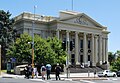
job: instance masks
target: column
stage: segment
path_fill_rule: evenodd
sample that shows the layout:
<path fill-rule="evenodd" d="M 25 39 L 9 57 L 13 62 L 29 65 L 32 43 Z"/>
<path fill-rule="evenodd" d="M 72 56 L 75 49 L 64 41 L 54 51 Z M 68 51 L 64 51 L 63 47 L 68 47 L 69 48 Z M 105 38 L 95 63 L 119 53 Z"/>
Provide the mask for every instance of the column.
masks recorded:
<path fill-rule="evenodd" d="M 109 69 L 110 65 L 108 61 L 108 38 L 105 38 L 105 60 L 107 63 L 107 69 Z"/>
<path fill-rule="evenodd" d="M 56 32 L 57 38 L 59 39 L 60 37 L 59 34 L 60 36 L 59 31 L 61 30 L 57 29 Z"/>
<path fill-rule="evenodd" d="M 76 65 L 77 65 L 81 64 L 78 62 L 78 33 L 80 32 L 75 32 L 75 57 Z"/>
<path fill-rule="evenodd" d="M 99 35 L 99 64 L 102 65 L 102 35 Z"/>
<path fill-rule="evenodd" d="M 71 31 L 66 31 L 66 38 L 67 42 L 66 40 L 67 46 L 67 53 L 68 51 L 67 60 L 67 64 L 70 65 L 71 64 L 70 61 L 70 45 L 69 32 Z"/>
<path fill-rule="evenodd" d="M 95 40 L 94 45 L 95 43 L 94 48 L 94 59 L 95 65 L 98 61 L 98 37 L 99 36 L 95 35 Z"/>
<path fill-rule="evenodd" d="M 92 34 L 92 66 L 95 66 L 94 57 L 94 34 Z"/>
<path fill-rule="evenodd" d="M 102 58 L 102 62 L 105 62 L 105 38 L 102 38 L 102 44 L 103 42 L 102 47 L 103 50 L 101 51 L 103 51 L 102 56 L 103 54 Z"/>
<path fill-rule="evenodd" d="M 108 61 L 108 38 L 105 38 L 105 61 L 109 62 Z"/>
<path fill-rule="evenodd" d="M 86 33 L 84 33 L 84 37 L 83 42 L 84 40 L 83 47 L 83 61 L 86 65 L 87 61 L 87 53 L 86 49 L 87 51 L 86 40 Z"/>

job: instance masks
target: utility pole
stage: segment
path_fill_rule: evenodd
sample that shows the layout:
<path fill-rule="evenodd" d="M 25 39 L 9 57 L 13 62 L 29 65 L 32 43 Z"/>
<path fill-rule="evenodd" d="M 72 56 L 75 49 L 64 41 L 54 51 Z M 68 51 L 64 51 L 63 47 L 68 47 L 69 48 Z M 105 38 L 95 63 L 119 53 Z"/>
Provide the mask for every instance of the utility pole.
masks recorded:
<path fill-rule="evenodd" d="M 37 7 L 35 5 L 34 7 L 34 20 L 32 22 L 32 68 L 34 68 L 34 34 L 35 22 L 35 12 Z M 32 73 L 32 78 L 34 78 L 34 73 Z"/>

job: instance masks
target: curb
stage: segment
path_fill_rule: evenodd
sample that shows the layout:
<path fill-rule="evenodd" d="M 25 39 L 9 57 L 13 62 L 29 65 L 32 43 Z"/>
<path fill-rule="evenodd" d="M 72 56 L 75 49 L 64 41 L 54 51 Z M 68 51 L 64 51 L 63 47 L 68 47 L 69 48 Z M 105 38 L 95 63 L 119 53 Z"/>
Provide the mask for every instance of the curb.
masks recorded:
<path fill-rule="evenodd" d="M 91 77 L 79 77 L 81 78 L 77 77 L 75 78 L 70 78 L 74 81 L 81 80 L 108 80 L 108 78 L 101 78 L 95 77 L 97 78 Z"/>
<path fill-rule="evenodd" d="M 5 76 L 0 77 L 3 78 L 13 78 L 15 77 Z"/>

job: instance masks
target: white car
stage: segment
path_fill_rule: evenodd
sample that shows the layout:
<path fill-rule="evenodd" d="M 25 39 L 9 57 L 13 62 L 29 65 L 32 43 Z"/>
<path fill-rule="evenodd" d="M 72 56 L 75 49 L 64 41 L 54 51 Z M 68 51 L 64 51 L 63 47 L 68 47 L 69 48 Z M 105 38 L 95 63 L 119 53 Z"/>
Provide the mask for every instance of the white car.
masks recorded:
<path fill-rule="evenodd" d="M 109 70 L 104 70 L 100 72 L 98 72 L 98 77 L 116 77 L 116 73 Z"/>

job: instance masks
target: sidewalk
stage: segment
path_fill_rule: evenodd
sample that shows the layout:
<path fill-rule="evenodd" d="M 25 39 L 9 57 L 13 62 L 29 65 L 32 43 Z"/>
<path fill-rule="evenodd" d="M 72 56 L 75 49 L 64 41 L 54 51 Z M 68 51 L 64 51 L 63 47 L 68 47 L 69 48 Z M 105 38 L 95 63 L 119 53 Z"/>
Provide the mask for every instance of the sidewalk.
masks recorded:
<path fill-rule="evenodd" d="M 94 77 L 94 73 L 72 73 L 68 74 L 68 78 L 67 79 L 67 74 L 65 73 L 61 74 L 60 73 L 61 80 L 107 80 L 107 78 L 103 77 L 98 77 L 96 74 Z M 24 79 L 24 75 L 17 75 L 9 74 L 2 72 L 1 73 L 0 77 L 3 78 L 13 78 L 20 79 Z M 50 77 L 51 75 L 51 79 L 55 80 L 55 74 L 51 74 Z M 41 79 L 41 76 L 37 76 L 39 77 L 35 79 Z"/>

